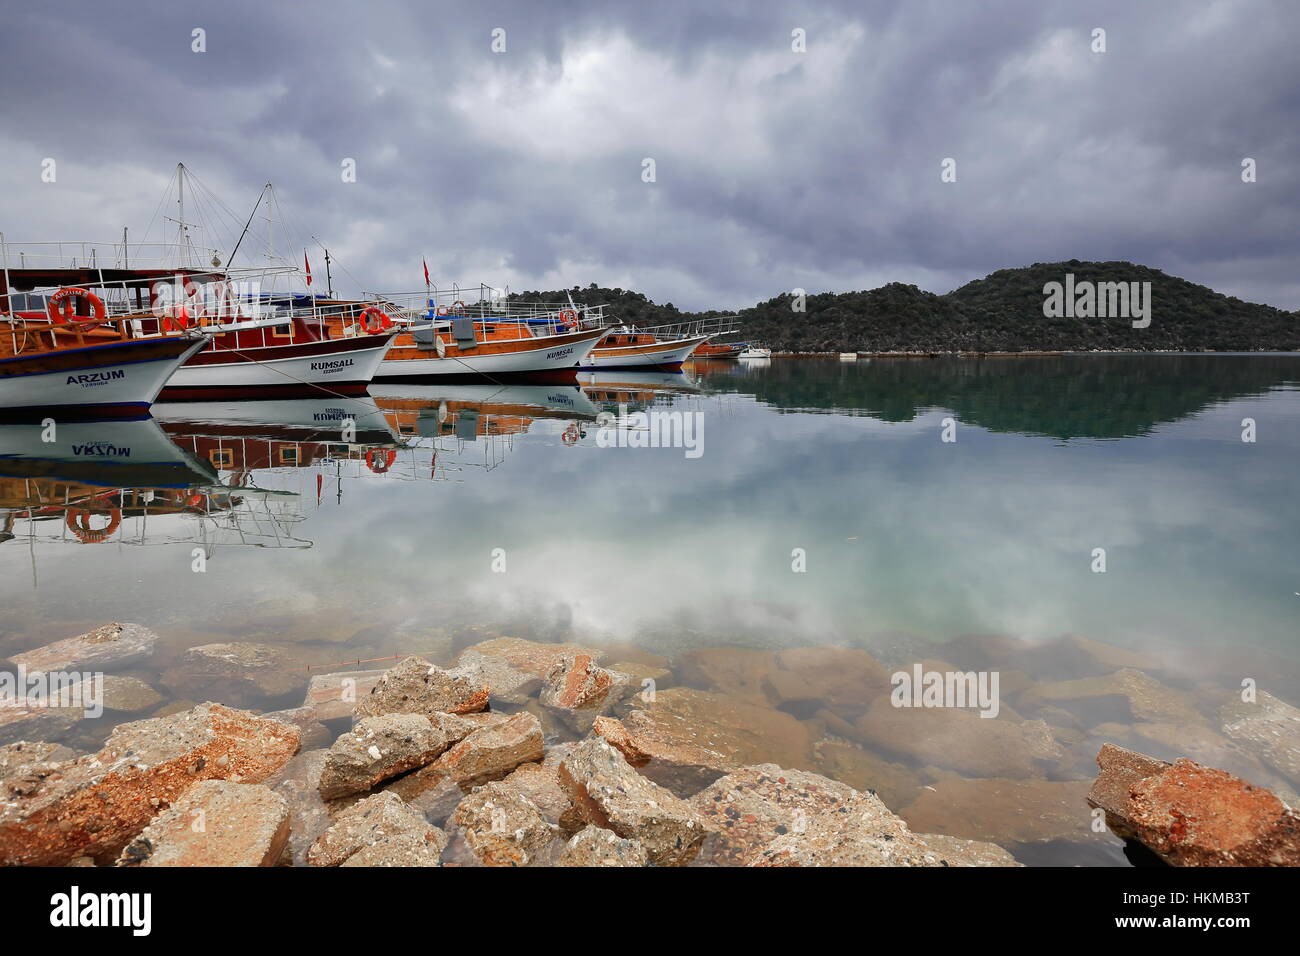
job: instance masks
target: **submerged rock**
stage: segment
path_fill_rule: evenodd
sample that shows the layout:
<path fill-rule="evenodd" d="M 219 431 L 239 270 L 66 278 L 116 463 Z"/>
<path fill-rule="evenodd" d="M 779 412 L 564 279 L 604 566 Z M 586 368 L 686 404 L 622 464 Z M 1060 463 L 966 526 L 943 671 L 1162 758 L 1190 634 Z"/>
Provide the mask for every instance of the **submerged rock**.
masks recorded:
<path fill-rule="evenodd" d="M 1118 747 L 1105 746 L 1097 756 L 1101 772 L 1088 797 L 1091 805 L 1105 809 L 1107 822 L 1119 836 L 1142 843 L 1168 863 L 1179 866 L 1300 866 L 1300 815 L 1272 793 L 1231 774 L 1181 758 L 1170 765 Z"/>
<path fill-rule="evenodd" d="M 540 691 L 549 674 L 567 659 L 571 660 L 580 656 L 599 663 L 604 653 L 598 649 L 566 644 L 547 644 L 509 637 L 499 637 L 472 645 L 463 650 L 457 659 L 457 671 L 473 674 L 476 681 L 488 685 L 491 699 L 512 704 L 523 704 Z"/>
<path fill-rule="evenodd" d="M 214 699 L 243 704 L 282 697 L 307 683 L 307 675 L 300 667 L 296 667 L 289 653 L 278 646 L 241 642 L 197 645 L 186 652 L 181 663 L 164 671 L 161 683 L 175 694 L 198 699 Z"/>
<path fill-rule="evenodd" d="M 900 810 L 900 814 L 916 833 L 937 834 L 994 843 L 1000 845 L 1060 840 L 1083 842 L 1101 838 L 1091 828 L 1092 820 L 1086 802 L 1089 785 L 1087 781 L 1053 781 L 998 778 L 972 779 L 944 773 L 931 785 L 924 787 L 916 801 Z"/>
<path fill-rule="evenodd" d="M 363 670 L 314 675 L 309 682 L 303 706 L 311 708 L 319 721 L 324 721 L 353 716 L 358 702 L 366 697 L 387 672 L 383 670 Z"/>
<path fill-rule="evenodd" d="M 552 841 L 555 830 L 544 818 L 539 808 L 516 788 L 504 782 L 490 782 L 475 789 L 461 801 L 453 815 L 453 820 L 462 830 L 466 843 L 481 863 L 486 866 L 524 866 L 534 862 Z"/>
<path fill-rule="evenodd" d="M 569 794 L 583 819 L 599 827 L 612 830 L 622 838 L 638 841 L 645 849 L 649 860 L 657 865 L 682 865 L 690 862 L 698 853 L 706 832 L 691 805 L 641 775 L 627 763 L 619 752 L 598 736 L 581 741 L 561 762 L 558 771 L 561 784 Z"/>
<path fill-rule="evenodd" d="M 1083 708 L 1094 710 L 1108 709 L 1112 719 L 1125 717 L 1124 713 L 1114 714 L 1113 707 L 1126 708 L 1128 719 L 1134 721 L 1167 721 L 1196 723 L 1202 720 L 1187 693 L 1170 687 L 1141 671 L 1126 668 L 1104 676 L 1036 684 L 1019 697 L 1019 707 L 1030 708 L 1047 702 L 1074 711 Z M 1085 723 L 1095 724 L 1099 721 L 1085 719 Z"/>
<path fill-rule="evenodd" d="M 1300 710 L 1266 692 L 1259 691 L 1255 703 L 1235 702 L 1222 708 L 1219 715 L 1224 733 L 1252 751 L 1268 764 L 1295 783 L 1300 784 Z"/>
<path fill-rule="evenodd" d="M 101 752 L 64 763 L 42 779 L 35 791 L 0 807 L 0 864 L 61 865 L 78 856 L 91 856 L 101 863 L 111 863 L 129 840 L 143 829 L 157 810 L 173 803 L 190 785 L 209 778 L 251 783 L 262 781 L 288 762 L 300 744 L 297 728 L 209 702 L 172 717 L 145 719 L 115 727 Z"/>
<path fill-rule="evenodd" d="M 855 725 L 856 736 L 878 750 L 902 755 L 922 765 L 931 764 L 979 777 L 1037 777 L 1043 772 L 1037 762 L 1057 759 L 1063 754 L 1047 725 L 1041 721 L 1014 721 L 1005 717 L 985 718 L 973 710 L 951 708 L 895 707 L 887 697 L 880 697 Z"/>
<path fill-rule="evenodd" d="M 321 774 L 319 787 L 323 798 L 330 799 L 370 790 L 383 781 L 430 763 L 448 747 L 447 735 L 439 724 L 420 714 L 386 714 L 361 719 L 351 732 L 343 734 L 331 745 Z"/>
<path fill-rule="evenodd" d="M 117 862 L 118 866 L 165 867 L 201 866 L 234 867 L 276 865 L 288 841 L 290 820 L 287 800 L 264 785 L 209 780 L 196 783 L 166 810 L 156 816 L 123 850 Z"/>
<path fill-rule="evenodd" d="M 560 856 L 558 865 L 568 867 L 641 867 L 647 865 L 648 857 L 645 849 L 639 842 L 619 837 L 614 831 L 588 825 L 569 840 Z"/>
<path fill-rule="evenodd" d="M 80 636 L 59 641 L 11 656 L 10 663 L 24 666 L 27 671 L 99 671 L 113 669 L 148 658 L 154 652 L 158 637 L 153 631 L 138 624 L 111 622 Z"/>
<path fill-rule="evenodd" d="M 359 851 L 397 837 L 410 838 L 436 847 L 439 855 L 446 846 L 446 834 L 429 824 L 418 810 L 408 806 L 393 793 L 381 792 L 365 798 L 340 813 L 333 824 L 315 841 L 307 855 L 308 862 L 317 866 L 337 866 Z M 390 843 L 387 850 L 394 849 Z"/>
<path fill-rule="evenodd" d="M 656 693 L 655 703 L 632 711 L 622 720 L 632 752 L 644 754 L 648 761 L 640 768 L 643 774 L 679 796 L 688 797 L 737 767 L 768 761 L 802 769 L 813 767 L 811 730 L 792 715 L 727 695 L 686 688 L 673 688 Z"/>
<path fill-rule="evenodd" d="M 924 781 L 921 775 L 905 765 L 891 761 L 851 743 L 822 740 L 813 745 L 817 771 L 858 791 L 875 792 L 888 807 L 900 807 L 909 804 L 918 796 Z"/>
<path fill-rule="evenodd" d="M 482 682 L 465 672 L 443 670 L 418 657 L 407 658 L 385 673 L 365 697 L 359 700 L 355 709 L 356 717 L 366 717 L 397 713 L 430 715 L 438 713 L 464 714 L 485 710 L 488 704 L 487 688 Z"/>

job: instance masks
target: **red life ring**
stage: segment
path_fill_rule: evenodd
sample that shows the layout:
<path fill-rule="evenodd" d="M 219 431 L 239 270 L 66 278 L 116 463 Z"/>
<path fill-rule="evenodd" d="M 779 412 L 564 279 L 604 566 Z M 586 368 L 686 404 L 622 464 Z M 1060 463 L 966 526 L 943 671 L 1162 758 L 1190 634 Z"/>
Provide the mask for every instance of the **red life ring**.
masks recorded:
<path fill-rule="evenodd" d="M 452 304 L 451 310 L 454 310 L 463 312 L 466 307 L 465 303 L 459 300 Z"/>
<path fill-rule="evenodd" d="M 396 461 L 396 449 L 385 449 L 370 448 L 366 451 L 365 460 L 368 469 L 377 474 L 384 474 L 388 472 Z M 383 462 L 382 467 L 376 467 L 376 452 L 383 452 Z"/>
<path fill-rule="evenodd" d="M 51 321 L 56 324 L 78 324 L 88 326 L 100 325 L 106 318 L 106 308 L 101 298 L 85 289 L 75 287 L 61 288 L 50 296 L 47 303 L 47 312 Z M 84 299 L 89 303 L 91 315 L 81 315 L 76 312 L 76 299 Z"/>
<path fill-rule="evenodd" d="M 365 331 L 370 334 L 377 334 L 387 329 L 393 325 L 391 318 L 378 306 L 369 306 L 360 313 L 359 321 Z M 373 325 L 370 318 L 378 317 Z"/>
<path fill-rule="evenodd" d="M 73 509 L 68 511 L 66 518 L 66 524 L 69 530 L 80 540 L 84 543 L 99 543 L 108 539 L 120 526 L 122 518 L 122 513 L 120 509 L 114 509 L 109 513 L 109 524 L 102 528 L 91 528 L 89 523 L 92 512 L 82 509 Z"/>
<path fill-rule="evenodd" d="M 191 323 L 189 312 L 184 306 L 176 306 L 165 309 L 159 319 L 159 332 L 170 330 L 183 331 L 188 328 Z"/>
<path fill-rule="evenodd" d="M 566 324 L 576 323 L 578 316 L 575 310 L 569 309 L 560 310 L 559 316 L 561 323 Z"/>
<path fill-rule="evenodd" d="M 562 434 L 562 442 L 567 445 L 575 445 L 581 436 L 581 431 L 576 423 L 570 423 Z"/>

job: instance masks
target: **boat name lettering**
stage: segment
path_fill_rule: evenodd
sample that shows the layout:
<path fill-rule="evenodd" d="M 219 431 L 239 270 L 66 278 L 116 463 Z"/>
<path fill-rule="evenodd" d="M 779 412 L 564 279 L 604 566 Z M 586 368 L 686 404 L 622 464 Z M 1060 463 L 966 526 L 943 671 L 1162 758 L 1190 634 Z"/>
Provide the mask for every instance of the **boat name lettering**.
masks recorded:
<path fill-rule="evenodd" d="M 125 378 L 125 370 L 118 369 L 110 371 L 85 373 L 74 375 L 68 375 L 65 385 L 79 384 L 83 387 L 92 387 Z"/>

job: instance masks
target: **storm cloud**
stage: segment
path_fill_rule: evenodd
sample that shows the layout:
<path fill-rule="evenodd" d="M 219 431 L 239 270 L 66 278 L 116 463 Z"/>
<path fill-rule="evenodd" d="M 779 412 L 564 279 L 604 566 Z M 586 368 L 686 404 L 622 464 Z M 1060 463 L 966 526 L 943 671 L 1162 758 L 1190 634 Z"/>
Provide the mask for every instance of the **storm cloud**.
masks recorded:
<path fill-rule="evenodd" d="M 796 3 L 356 3 L 270 4 L 237 0 L 218 5 L 47 3 L 10 8 L 0 40 L 0 227 L 10 243 L 62 238 L 112 240 L 130 225 L 133 239 L 165 239 L 158 203 L 180 160 L 242 217 L 269 180 L 290 219 L 277 228 L 289 258 L 322 240 L 336 260 L 335 285 L 348 291 L 417 288 L 424 256 L 436 281 L 551 288 L 591 282 L 634 289 L 684 308 L 737 308 L 791 289 L 843 291 L 903 280 L 940 293 L 996 269 L 1060 259 L 1130 259 L 1285 310 L 1300 308 L 1300 179 L 1295 171 L 1300 134 L 1300 6 L 1266 0 L 1204 2 Z M 956 183 L 940 181 L 945 158 L 956 160 Z M 1257 163 L 1257 182 L 1241 181 L 1246 157 Z M 57 161 L 57 181 L 40 179 L 46 158 Z M 345 159 L 356 161 L 356 182 L 342 181 Z M 192 52 L 194 30 L 204 30 L 206 52 Z M 795 30 L 805 31 L 806 53 L 791 49 Z M 655 182 L 642 181 L 645 159 L 654 159 Z M 1105 30 L 1105 52 L 1093 52 L 1097 28 Z"/>

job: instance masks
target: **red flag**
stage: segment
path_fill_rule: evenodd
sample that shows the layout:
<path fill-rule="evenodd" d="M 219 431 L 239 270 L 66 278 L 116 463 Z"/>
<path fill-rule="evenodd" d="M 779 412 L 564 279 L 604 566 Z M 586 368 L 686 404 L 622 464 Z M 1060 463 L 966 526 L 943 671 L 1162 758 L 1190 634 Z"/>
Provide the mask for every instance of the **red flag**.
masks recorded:
<path fill-rule="evenodd" d="M 422 257 L 426 287 L 431 284 L 429 271 L 427 265 L 427 261 Z"/>
<path fill-rule="evenodd" d="M 312 284 L 312 277 L 310 265 L 306 251 L 304 251 L 304 260 L 306 276 L 306 283 L 308 287 Z"/>

